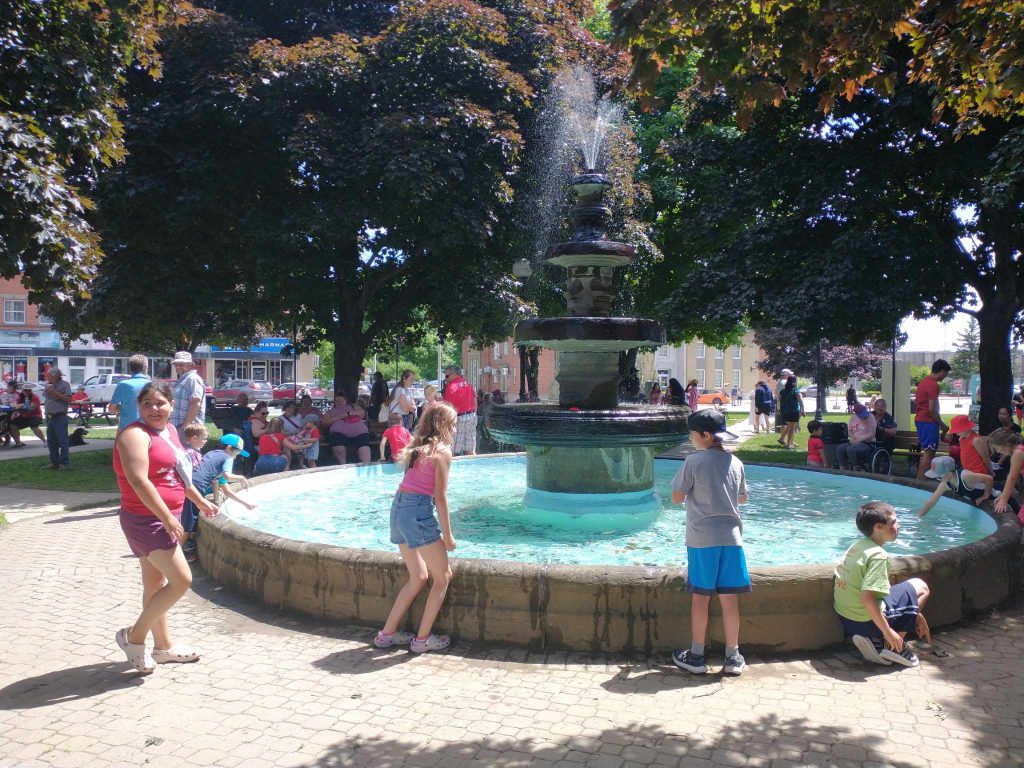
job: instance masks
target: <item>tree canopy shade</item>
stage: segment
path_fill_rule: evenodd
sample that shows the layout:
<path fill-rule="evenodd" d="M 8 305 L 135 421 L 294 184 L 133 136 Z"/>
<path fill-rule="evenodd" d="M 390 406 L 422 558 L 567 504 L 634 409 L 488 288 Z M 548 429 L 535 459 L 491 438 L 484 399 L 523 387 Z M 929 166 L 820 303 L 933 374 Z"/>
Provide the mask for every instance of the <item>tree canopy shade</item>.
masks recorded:
<path fill-rule="evenodd" d="M 694 56 L 700 76 L 709 84 L 722 84 L 737 103 L 741 124 L 746 124 L 755 107 L 777 105 L 811 81 L 817 86 L 820 106 L 827 111 L 838 97 L 850 99 L 865 88 L 885 96 L 893 93 L 901 76 L 931 88 L 935 116 L 950 108 L 955 114 L 962 130 L 979 131 L 986 116 L 1010 117 L 1024 115 L 1024 6 L 1017 0 L 937 0 L 925 3 L 896 0 L 822 2 L 818 0 L 612 0 L 609 4 L 616 41 L 632 53 L 635 78 L 649 87 L 664 64 L 680 64 Z"/>
<path fill-rule="evenodd" d="M 657 239 L 665 254 L 663 284 L 674 286 L 662 302 L 670 331 L 682 335 L 695 324 L 725 333 L 742 321 L 755 328 L 798 328 L 810 343 L 820 337 L 853 344 L 893 334 L 905 314 L 949 316 L 959 310 L 977 317 L 981 338 L 982 402 L 1001 403 L 1010 392 L 1009 332 L 1020 327 L 1021 298 L 1024 294 L 1024 191 L 1018 159 L 1024 132 L 1024 120 L 991 120 L 982 134 L 956 137 L 954 119 L 933 124 L 929 91 L 921 85 L 902 84 L 892 98 L 863 91 L 825 117 L 817 107 L 821 95 L 812 87 L 777 107 L 758 111 L 748 131 L 739 133 L 732 122 L 733 103 L 721 93 L 695 94 L 681 108 L 677 125 L 661 140 L 659 176 L 651 182 L 659 210 Z M 996 414 L 986 406 L 982 413 L 983 425 Z"/>
<path fill-rule="evenodd" d="M 509 268 L 517 254 L 505 245 L 516 226 L 513 202 L 523 188 L 524 126 L 530 126 L 537 94 L 559 64 L 586 56 L 609 56 L 580 26 L 571 3 L 450 0 L 398 3 L 382 14 L 364 14 L 365 3 L 331 3 L 329 35 L 310 20 L 327 6 L 309 2 L 291 6 L 269 1 L 211 4 L 226 10 L 186 9 L 174 27 L 163 30 L 164 79 L 136 85 L 127 109 L 129 160 L 105 189 L 97 219 L 112 254 L 95 285 L 108 310 L 117 309 L 116 328 L 95 318 L 104 333 L 126 339 L 134 324 L 142 336 L 161 342 L 184 333 L 189 344 L 246 335 L 258 327 L 297 327 L 301 348 L 316 348 L 323 339 L 335 343 L 335 382 L 353 394 L 368 349 L 428 325 L 445 335 L 460 333 L 483 339 L 507 333 L 521 309 Z M 151 320 L 164 287 L 175 302 L 168 322 L 158 329 Z M 137 299 L 154 277 L 153 299 L 144 307 Z"/>
<path fill-rule="evenodd" d="M 151 70 L 157 64 L 152 54 L 156 23 L 165 5 L 159 0 L 6 0 L 0 6 L 0 276 L 22 278 L 32 301 L 51 308 L 55 302 L 77 302 L 88 296 L 89 284 L 101 255 L 99 241 L 84 215 L 91 204 L 87 196 L 104 168 L 122 160 L 121 126 L 116 111 L 125 74 L 134 61 Z"/>

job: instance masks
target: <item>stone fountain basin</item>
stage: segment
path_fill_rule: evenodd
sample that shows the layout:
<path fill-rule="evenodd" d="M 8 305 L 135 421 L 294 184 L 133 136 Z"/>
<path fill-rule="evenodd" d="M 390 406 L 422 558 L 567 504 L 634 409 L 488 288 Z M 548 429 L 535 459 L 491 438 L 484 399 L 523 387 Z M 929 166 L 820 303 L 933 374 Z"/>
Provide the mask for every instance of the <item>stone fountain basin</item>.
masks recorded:
<path fill-rule="evenodd" d="M 561 317 L 557 318 L 540 318 L 521 321 L 516 325 L 515 343 L 571 352 L 617 352 L 643 346 L 658 346 L 665 343 L 665 332 L 662 326 L 654 320 L 637 318 L 605 317 Z"/>
<path fill-rule="evenodd" d="M 673 406 L 654 406 L 635 404 L 623 404 L 614 409 L 602 410 L 589 409 L 573 410 L 546 403 L 493 405 L 490 416 L 492 433 L 502 442 L 516 445 L 613 447 L 667 445 L 680 442 L 688 433 L 686 409 Z"/>
<path fill-rule="evenodd" d="M 684 568 L 666 567 L 556 566 L 504 561 L 455 558 L 453 583 L 437 623 L 438 631 L 451 633 L 464 642 L 595 653 L 663 654 L 688 641 L 690 604 Z M 228 514 L 200 520 L 199 561 L 215 581 L 281 610 L 300 613 L 327 621 L 381 627 L 407 575 L 399 554 L 296 541 L 264 533 L 236 523 Z M 1013 515 L 994 515 L 998 529 L 984 540 L 926 555 L 893 558 L 892 572 L 897 582 L 916 576 L 926 579 L 933 594 L 925 612 L 933 629 L 979 615 L 1020 593 L 1022 572 L 1021 527 Z M 746 650 L 762 652 L 816 649 L 842 642 L 842 633 L 832 608 L 832 565 L 751 568 L 754 592 L 741 596 L 741 642 Z M 723 630 L 714 601 L 709 636 L 720 647 Z M 256 485 L 299 474 L 346 469 L 325 468 L 255 478 Z M 924 489 L 930 486 L 901 478 L 878 479 Z M 411 611 L 417 619 L 425 593 Z"/>

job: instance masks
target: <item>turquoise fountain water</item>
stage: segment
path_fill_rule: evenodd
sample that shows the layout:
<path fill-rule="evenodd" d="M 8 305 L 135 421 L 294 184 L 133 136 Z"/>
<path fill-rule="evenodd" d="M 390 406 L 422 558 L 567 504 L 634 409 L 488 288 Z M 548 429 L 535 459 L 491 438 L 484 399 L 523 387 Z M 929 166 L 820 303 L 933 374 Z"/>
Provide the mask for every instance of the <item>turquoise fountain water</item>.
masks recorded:
<path fill-rule="evenodd" d="M 454 556 L 538 563 L 592 565 L 672 565 L 685 563 L 685 507 L 666 503 L 650 514 L 569 515 L 526 510 L 521 503 L 526 489 L 526 458 L 508 455 L 454 462 L 448 491 L 457 546 Z M 869 479 L 748 465 L 747 473 L 750 502 L 743 508 L 745 549 L 751 566 L 833 563 L 858 536 L 853 521 L 857 506 L 871 499 L 882 499 L 896 506 L 901 524 L 900 538 L 887 548 L 894 555 L 928 553 L 982 539 L 997 528 L 988 514 L 951 499 L 942 499 L 922 522 L 914 514 L 928 496 L 926 492 Z M 389 509 L 401 475 L 393 465 L 367 465 L 288 478 L 256 487 L 246 495 L 260 506 L 250 513 L 230 503 L 225 509 L 237 522 L 284 538 L 376 550 L 395 551 L 389 540 Z M 670 482 L 680 462 L 656 459 L 654 470 L 655 491 L 663 501 L 671 497 Z"/>

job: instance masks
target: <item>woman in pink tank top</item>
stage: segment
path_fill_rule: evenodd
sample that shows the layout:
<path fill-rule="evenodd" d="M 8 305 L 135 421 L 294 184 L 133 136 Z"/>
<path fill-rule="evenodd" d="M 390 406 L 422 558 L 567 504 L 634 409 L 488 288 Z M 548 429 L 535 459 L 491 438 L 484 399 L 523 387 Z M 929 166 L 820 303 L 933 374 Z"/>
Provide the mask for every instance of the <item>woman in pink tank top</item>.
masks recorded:
<path fill-rule="evenodd" d="M 169 385 L 152 381 L 141 389 L 137 398 L 140 418 L 121 431 L 114 445 L 113 463 L 121 494 L 120 524 L 133 554 L 139 558 L 142 574 L 144 608 L 134 624 L 118 631 L 115 638 L 130 664 L 141 674 L 154 672 L 156 663 L 193 662 L 199 659 L 199 651 L 171 641 L 166 613 L 185 593 L 191 585 L 191 571 L 178 544 L 186 538 L 180 520 L 184 500 L 187 496 L 206 516 L 216 515 L 219 509 L 209 502 L 192 486 L 190 475 L 191 462 L 183 450 L 175 430 L 168 427 L 173 398 Z M 145 647 L 149 633 L 153 635 L 153 653 Z"/>
<path fill-rule="evenodd" d="M 450 646 L 451 637 L 432 634 L 432 627 L 443 601 L 452 576 L 447 553 L 455 549 L 456 544 L 452 535 L 447 497 L 447 487 L 457 420 L 456 412 L 449 403 L 440 402 L 425 410 L 410 442 L 397 457 L 397 462 L 407 468 L 394 498 L 390 516 L 391 541 L 398 545 L 410 577 L 400 591 L 384 626 L 374 639 L 374 645 L 379 648 L 408 644 L 413 653 L 442 650 Z M 413 602 L 428 581 L 432 581 L 417 634 L 398 629 Z"/>

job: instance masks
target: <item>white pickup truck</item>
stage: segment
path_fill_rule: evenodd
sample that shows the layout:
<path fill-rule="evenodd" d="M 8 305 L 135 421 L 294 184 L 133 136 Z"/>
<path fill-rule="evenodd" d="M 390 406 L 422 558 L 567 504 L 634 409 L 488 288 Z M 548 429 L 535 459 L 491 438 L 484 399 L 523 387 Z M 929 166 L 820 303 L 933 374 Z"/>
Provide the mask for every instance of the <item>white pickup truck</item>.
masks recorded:
<path fill-rule="evenodd" d="M 91 402 L 96 403 L 110 401 L 119 382 L 129 378 L 129 376 L 124 374 L 101 374 L 90 377 L 83 384 L 86 392 Z"/>

